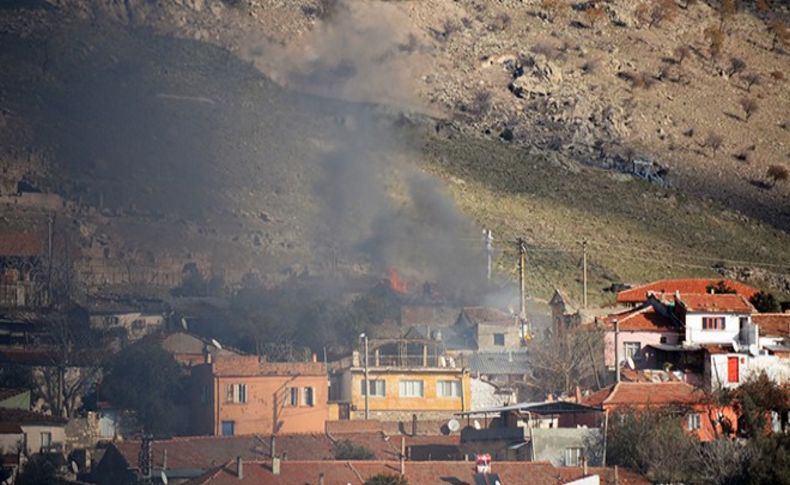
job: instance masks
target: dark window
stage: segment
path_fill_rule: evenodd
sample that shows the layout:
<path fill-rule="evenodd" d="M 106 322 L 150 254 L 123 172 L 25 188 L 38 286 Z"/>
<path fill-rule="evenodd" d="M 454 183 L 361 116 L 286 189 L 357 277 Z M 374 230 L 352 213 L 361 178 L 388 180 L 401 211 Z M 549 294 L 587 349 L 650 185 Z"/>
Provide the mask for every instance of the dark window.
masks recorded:
<path fill-rule="evenodd" d="M 702 317 L 702 326 L 703 330 L 725 330 L 725 317 Z"/>
<path fill-rule="evenodd" d="M 504 346 L 505 344 L 505 335 L 500 333 L 496 333 L 493 335 L 494 339 L 494 345 L 499 346 Z"/>
<path fill-rule="evenodd" d="M 235 431 L 235 425 L 234 421 L 222 421 L 222 435 L 225 436 L 233 436 Z"/>

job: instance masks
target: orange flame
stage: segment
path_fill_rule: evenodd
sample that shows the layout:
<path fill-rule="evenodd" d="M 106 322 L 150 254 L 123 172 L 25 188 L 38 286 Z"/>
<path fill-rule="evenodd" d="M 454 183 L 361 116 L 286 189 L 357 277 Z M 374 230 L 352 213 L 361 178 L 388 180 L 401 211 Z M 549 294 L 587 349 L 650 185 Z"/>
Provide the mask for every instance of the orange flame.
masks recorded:
<path fill-rule="evenodd" d="M 393 268 L 389 268 L 389 279 L 390 287 L 394 292 L 403 294 L 409 292 L 405 281 L 403 281 L 401 277 L 397 271 Z"/>

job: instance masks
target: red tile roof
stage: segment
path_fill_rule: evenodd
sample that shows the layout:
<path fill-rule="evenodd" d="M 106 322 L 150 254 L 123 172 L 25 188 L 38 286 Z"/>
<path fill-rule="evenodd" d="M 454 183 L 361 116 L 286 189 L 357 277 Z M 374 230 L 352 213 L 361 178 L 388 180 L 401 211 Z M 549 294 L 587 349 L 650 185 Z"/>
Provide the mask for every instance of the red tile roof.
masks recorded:
<path fill-rule="evenodd" d="M 699 294 L 681 293 L 678 300 L 676 296 L 676 302 L 682 305 L 689 312 L 741 313 L 746 313 L 751 314 L 756 310 L 743 296 L 735 294 L 709 294 L 705 293 Z"/>
<path fill-rule="evenodd" d="M 650 283 L 619 292 L 616 299 L 618 303 L 623 303 L 634 304 L 643 302 L 647 300 L 647 295 L 652 292 L 657 294 L 672 295 L 677 291 L 681 293 L 708 293 L 707 287 L 711 285 L 715 285 L 721 282 L 736 291 L 736 294 L 743 296 L 748 299 L 758 292 L 758 289 L 734 280 L 717 278 L 698 278 L 694 279 L 671 279 L 661 280 Z"/>
<path fill-rule="evenodd" d="M 756 313 L 752 315 L 752 323 L 759 325 L 759 332 L 761 336 L 782 337 L 786 338 L 790 336 L 790 313 Z"/>
<path fill-rule="evenodd" d="M 212 371 L 215 376 L 318 376 L 327 375 L 326 364 L 317 362 L 272 362 L 260 361 L 258 356 L 227 356 L 217 355 L 212 364 Z"/>
<path fill-rule="evenodd" d="M 30 257 L 45 255 L 45 239 L 41 235 L 24 232 L 16 233 L 0 233 L 0 256 L 15 256 Z"/>
<path fill-rule="evenodd" d="M 399 465 L 398 461 L 326 461 L 322 462 L 308 461 L 281 461 L 279 475 L 273 475 L 270 462 L 243 462 L 243 479 L 239 479 L 236 474 L 235 460 L 217 468 L 198 478 L 189 481 L 184 485 L 207 485 L 284 484 L 313 485 L 319 483 L 319 477 L 323 474 L 326 485 L 364 484 L 365 480 L 378 474 L 399 475 Z M 505 484 L 527 483 L 537 485 L 557 485 L 577 480 L 585 476 L 581 468 L 573 467 L 556 468 L 545 462 L 492 462 L 492 473 L 497 473 Z M 455 461 L 407 462 L 404 467 L 404 476 L 410 485 L 416 485 L 444 483 L 469 484 L 474 483 L 475 467 L 474 462 Z M 619 483 L 623 485 L 648 484 L 647 480 L 632 472 L 618 470 Z M 603 483 L 613 482 L 614 470 L 604 468 L 588 468 L 588 475 L 598 475 Z"/>
<path fill-rule="evenodd" d="M 621 331 L 673 332 L 681 332 L 681 329 L 674 325 L 671 318 L 664 316 L 657 312 L 653 306 L 649 305 L 642 308 L 609 315 L 604 319 L 604 323 L 607 329 L 614 329 L 614 321 L 617 320 Z"/>
<path fill-rule="evenodd" d="M 687 405 L 697 404 L 703 402 L 705 395 L 701 389 L 684 382 L 662 382 L 658 383 L 636 382 L 620 382 L 583 399 L 582 403 L 588 405 L 600 405 L 606 408 L 612 408 L 630 406 L 636 407 L 645 406 L 656 406 Z M 608 392 L 604 398 L 604 391 Z"/>

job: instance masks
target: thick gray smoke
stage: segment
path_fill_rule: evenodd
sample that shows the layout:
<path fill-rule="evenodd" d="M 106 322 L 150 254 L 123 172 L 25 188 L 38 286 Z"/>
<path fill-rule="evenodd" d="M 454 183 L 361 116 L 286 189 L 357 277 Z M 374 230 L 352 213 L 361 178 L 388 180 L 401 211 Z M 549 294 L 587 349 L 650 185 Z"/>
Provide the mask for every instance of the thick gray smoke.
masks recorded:
<path fill-rule="evenodd" d="M 394 268 L 416 279 L 438 283 L 440 290 L 468 297 L 483 286 L 482 244 L 473 240 L 481 232 L 458 212 L 450 198 L 435 179 L 418 171 L 419 155 L 416 142 L 397 132 L 394 118 L 368 105 L 363 105 L 343 118 L 343 128 L 329 144 L 332 148 L 318 160 L 323 176 L 316 185 L 316 193 L 320 199 L 319 244 L 327 244 L 342 252 L 363 250 L 379 270 Z M 362 2 L 342 4 L 332 17 L 317 26 L 301 52 L 290 52 L 288 69 L 283 76 L 292 87 L 329 96 L 357 100 L 370 100 L 371 93 L 376 93 L 375 101 L 416 106 L 409 74 L 414 74 L 413 63 L 419 63 L 419 49 L 404 49 L 404 45 L 414 42 L 415 34 L 404 29 L 408 22 L 395 7 L 377 2 L 374 9 Z"/>

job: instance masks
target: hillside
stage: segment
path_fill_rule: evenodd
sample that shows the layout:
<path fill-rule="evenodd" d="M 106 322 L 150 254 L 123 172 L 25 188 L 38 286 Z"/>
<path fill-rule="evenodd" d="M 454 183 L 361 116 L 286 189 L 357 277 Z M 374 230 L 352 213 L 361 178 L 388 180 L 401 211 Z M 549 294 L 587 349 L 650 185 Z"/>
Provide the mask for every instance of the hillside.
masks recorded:
<path fill-rule="evenodd" d="M 494 229 L 503 280 L 516 268 L 509 241 L 521 235 L 529 241 L 530 290 L 542 298 L 557 284 L 579 296 L 581 240 L 589 240 L 591 288 L 597 301 L 609 298 L 601 289 L 617 282 L 719 271 L 789 294 L 790 240 L 790 183 L 767 185 L 767 166 L 788 164 L 786 115 L 790 112 L 788 84 L 771 73 L 787 71 L 789 56 L 784 48 L 772 49 L 765 16 L 787 16 L 781 9 L 768 15 L 745 8 L 728 18 L 724 52 L 714 61 L 706 50 L 702 30 L 719 15 L 703 1 L 649 28 L 638 21 L 628 2 L 608 2 L 593 29 L 581 5 L 548 20 L 539 2 L 415 2 L 353 3 L 322 10 L 329 2 L 130 2 L 66 1 L 0 9 L 0 61 L 15 68 L 0 72 L 0 144 L 7 187 L 22 179 L 67 201 L 63 216 L 74 222 L 89 268 L 146 267 L 176 273 L 189 261 L 233 284 L 251 270 L 273 283 L 301 271 L 383 272 L 387 266 L 419 269 L 424 277 L 448 281 L 477 280 L 480 225 Z M 18 208 L 4 212 L 5 227 L 42 224 L 42 207 Z M 634 158 L 653 160 L 662 170 L 659 184 L 627 174 Z M 760 108 L 747 120 L 737 105 L 742 97 L 756 100 Z M 732 56 L 744 60 L 743 73 L 728 74 Z M 761 81 L 747 90 L 744 74 L 758 73 Z M 649 88 L 626 77 L 647 72 Z M 684 61 L 676 62 L 677 46 L 690 45 Z M 707 139 L 712 132 L 723 139 L 715 151 Z M 462 214 L 456 212 L 444 194 L 449 193 Z"/>

